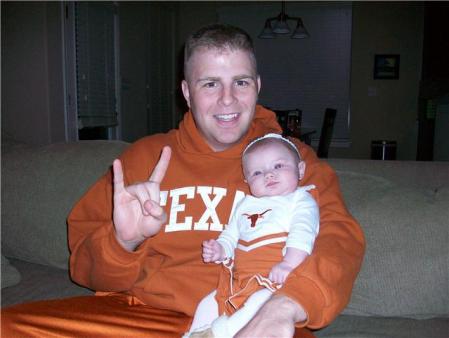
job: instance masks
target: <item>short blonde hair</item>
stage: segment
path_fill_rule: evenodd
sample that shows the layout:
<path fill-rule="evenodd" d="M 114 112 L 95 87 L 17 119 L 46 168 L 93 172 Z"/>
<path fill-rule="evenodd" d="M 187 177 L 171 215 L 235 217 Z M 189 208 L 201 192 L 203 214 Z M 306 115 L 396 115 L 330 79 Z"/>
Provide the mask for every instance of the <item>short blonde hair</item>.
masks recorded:
<path fill-rule="evenodd" d="M 187 79 L 189 68 L 189 62 L 194 52 L 203 49 L 216 49 L 220 51 L 228 50 L 233 51 L 239 50 L 247 52 L 250 58 L 254 70 L 254 74 L 257 74 L 257 63 L 255 55 L 255 51 L 251 37 L 243 30 L 235 26 L 224 24 L 212 24 L 203 27 L 189 36 L 185 44 L 184 55 L 184 78 Z"/>

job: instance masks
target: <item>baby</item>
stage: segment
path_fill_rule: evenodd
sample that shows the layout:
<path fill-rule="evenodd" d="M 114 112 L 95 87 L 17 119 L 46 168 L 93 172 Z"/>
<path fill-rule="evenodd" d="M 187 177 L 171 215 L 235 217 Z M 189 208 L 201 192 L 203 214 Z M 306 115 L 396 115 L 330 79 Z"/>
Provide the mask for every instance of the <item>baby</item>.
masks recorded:
<path fill-rule="evenodd" d="M 203 262 L 223 263 L 224 268 L 219 281 L 218 288 L 203 299 L 198 306 L 190 330 L 184 337 L 232 337 L 252 319 L 255 314 L 272 295 L 286 280 L 290 273 L 304 261 L 311 252 L 319 229 L 319 213 L 318 206 L 311 193 L 316 193 L 315 186 L 298 187 L 299 180 L 304 177 L 305 166 L 295 145 L 281 135 L 270 133 L 251 142 L 244 151 L 242 157 L 243 173 L 252 195 L 247 195 L 238 205 L 232 216 L 230 224 L 220 235 L 217 240 L 210 240 L 203 242 Z"/>

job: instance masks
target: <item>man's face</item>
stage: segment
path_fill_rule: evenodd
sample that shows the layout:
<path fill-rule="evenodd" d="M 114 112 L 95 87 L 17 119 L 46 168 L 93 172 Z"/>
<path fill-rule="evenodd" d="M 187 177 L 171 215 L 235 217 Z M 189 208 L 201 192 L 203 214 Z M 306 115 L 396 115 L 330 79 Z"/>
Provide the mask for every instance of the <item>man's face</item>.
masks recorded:
<path fill-rule="evenodd" d="M 256 102 L 260 86 L 260 79 L 257 75 L 247 52 L 239 50 L 234 51 L 211 49 L 201 49 L 194 52 L 190 59 L 187 74 L 187 79 L 182 82 L 182 90 L 187 103 L 193 114 L 197 127 L 210 147 L 215 151 L 222 151 L 239 142 L 246 133 L 254 116 Z"/>

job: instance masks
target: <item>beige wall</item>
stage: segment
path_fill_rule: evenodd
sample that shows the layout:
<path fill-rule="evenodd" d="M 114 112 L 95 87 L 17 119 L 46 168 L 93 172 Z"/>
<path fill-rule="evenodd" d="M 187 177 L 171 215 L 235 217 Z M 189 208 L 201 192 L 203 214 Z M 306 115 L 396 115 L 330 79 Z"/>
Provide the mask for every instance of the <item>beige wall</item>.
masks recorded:
<path fill-rule="evenodd" d="M 63 74 L 62 70 L 63 60 L 61 22 L 58 3 L 16 2 L 14 3 L 2 3 L 2 101 L 1 105 L 2 115 L 2 133 L 12 136 L 15 140 L 36 144 L 44 144 L 65 140 Z"/>
<path fill-rule="evenodd" d="M 418 94 L 422 60 L 423 24 L 424 12 L 421 4 L 412 2 L 394 3 L 383 2 L 375 3 L 354 2 L 353 7 L 352 64 L 351 79 L 351 146 L 347 148 L 331 148 L 329 157 L 369 158 L 371 140 L 382 139 L 397 140 L 397 159 L 410 160 L 416 160 Z M 373 73 L 374 54 L 400 54 L 400 78 L 396 80 L 373 80 Z"/>

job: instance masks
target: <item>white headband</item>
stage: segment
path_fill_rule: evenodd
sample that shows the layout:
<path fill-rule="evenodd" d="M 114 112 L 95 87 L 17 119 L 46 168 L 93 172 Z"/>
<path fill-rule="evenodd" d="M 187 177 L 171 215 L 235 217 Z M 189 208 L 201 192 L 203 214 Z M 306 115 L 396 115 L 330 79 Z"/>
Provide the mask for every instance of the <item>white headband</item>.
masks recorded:
<path fill-rule="evenodd" d="M 277 139 L 287 143 L 288 144 L 295 150 L 299 157 L 300 160 L 301 158 L 301 157 L 297 148 L 294 143 L 289 140 L 288 139 L 283 137 L 282 135 L 274 133 L 268 133 L 263 136 L 259 137 L 249 143 L 244 150 L 242 156 L 244 156 L 244 155 L 248 149 L 256 143 L 264 139 L 271 138 Z"/>

